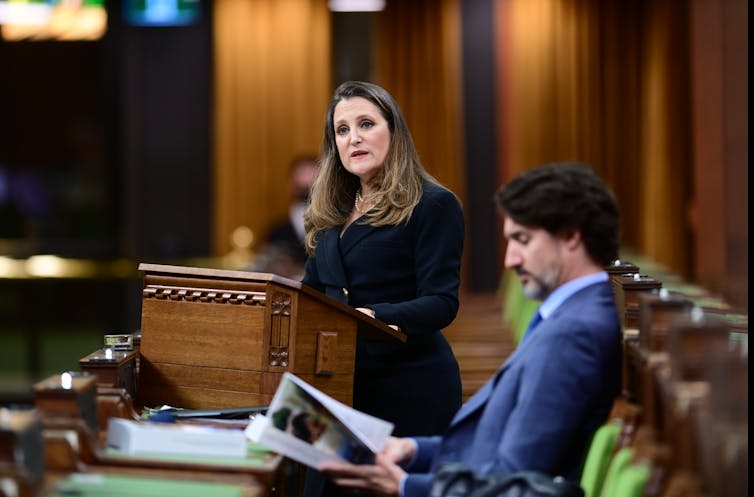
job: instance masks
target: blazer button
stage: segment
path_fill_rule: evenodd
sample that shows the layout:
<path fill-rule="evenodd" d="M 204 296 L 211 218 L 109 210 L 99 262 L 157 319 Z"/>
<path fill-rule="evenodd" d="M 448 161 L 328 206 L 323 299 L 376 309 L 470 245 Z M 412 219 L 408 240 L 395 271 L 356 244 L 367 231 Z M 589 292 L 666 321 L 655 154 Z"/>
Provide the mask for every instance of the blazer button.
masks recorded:
<path fill-rule="evenodd" d="M 342 288 L 343 295 L 347 297 L 349 293 L 347 289 L 345 288 L 346 287 Z"/>

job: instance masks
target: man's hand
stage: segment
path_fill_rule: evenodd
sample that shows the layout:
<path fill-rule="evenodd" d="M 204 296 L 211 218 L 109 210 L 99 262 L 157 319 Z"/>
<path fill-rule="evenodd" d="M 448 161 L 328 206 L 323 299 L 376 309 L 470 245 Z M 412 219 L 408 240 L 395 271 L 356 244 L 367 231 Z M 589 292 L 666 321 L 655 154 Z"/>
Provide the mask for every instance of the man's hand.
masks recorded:
<path fill-rule="evenodd" d="M 366 490 L 385 497 L 399 497 L 401 479 L 407 474 L 400 467 L 390 460 L 389 456 L 381 452 L 376 457 L 376 465 L 356 465 L 348 463 L 341 463 L 329 462 L 322 465 L 317 469 L 326 474 L 336 485 L 348 488 Z"/>
<path fill-rule="evenodd" d="M 404 465 L 412 460 L 417 450 L 416 444 L 412 439 L 408 438 L 389 437 L 380 452 L 387 460 L 396 464 Z"/>

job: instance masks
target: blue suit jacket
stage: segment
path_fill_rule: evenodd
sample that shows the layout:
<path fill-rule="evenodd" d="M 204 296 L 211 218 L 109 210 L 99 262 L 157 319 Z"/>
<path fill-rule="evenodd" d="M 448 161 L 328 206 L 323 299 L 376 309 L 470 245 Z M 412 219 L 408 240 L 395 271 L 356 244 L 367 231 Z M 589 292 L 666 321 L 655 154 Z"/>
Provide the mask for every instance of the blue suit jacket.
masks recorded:
<path fill-rule="evenodd" d="M 564 301 L 553 314 L 536 326 L 488 383 L 462 406 L 444 436 L 417 438 L 418 450 L 416 458 L 407 469 L 410 473 L 403 488 L 405 497 L 427 496 L 431 486 L 433 474 L 443 463 L 452 462 L 464 463 L 480 474 L 505 473 L 521 470 L 535 470 L 576 480 L 579 476 L 586 449 L 596 428 L 604 422 L 620 389 L 621 363 L 621 330 L 610 285 L 606 282 L 585 287 Z"/>

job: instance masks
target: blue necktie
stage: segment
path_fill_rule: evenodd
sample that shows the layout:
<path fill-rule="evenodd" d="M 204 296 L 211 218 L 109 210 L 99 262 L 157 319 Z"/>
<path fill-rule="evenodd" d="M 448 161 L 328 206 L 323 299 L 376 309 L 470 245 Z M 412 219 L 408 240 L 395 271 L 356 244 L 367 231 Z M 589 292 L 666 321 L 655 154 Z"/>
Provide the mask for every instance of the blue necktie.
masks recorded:
<path fill-rule="evenodd" d="M 523 337 L 522 342 L 530 335 L 532 331 L 542 320 L 541 315 L 538 308 L 532 317 L 528 325 Z"/>

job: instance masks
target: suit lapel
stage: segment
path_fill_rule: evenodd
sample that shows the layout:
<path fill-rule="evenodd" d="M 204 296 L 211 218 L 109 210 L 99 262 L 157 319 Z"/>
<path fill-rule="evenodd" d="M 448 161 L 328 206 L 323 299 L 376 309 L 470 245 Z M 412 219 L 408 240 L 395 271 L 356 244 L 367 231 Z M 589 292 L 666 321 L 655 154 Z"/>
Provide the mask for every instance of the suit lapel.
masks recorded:
<path fill-rule="evenodd" d="M 322 249 L 317 251 L 318 263 L 321 265 L 319 269 L 320 275 L 328 275 L 327 284 L 334 287 L 345 288 L 349 287 L 341 255 L 339 240 L 339 228 L 332 228 L 324 232 L 318 243 L 322 245 Z"/>
<path fill-rule="evenodd" d="M 339 242 L 340 252 L 343 257 L 366 236 L 377 228 L 368 225 L 358 224 L 363 221 L 363 216 L 356 220 L 347 228 Z"/>
<path fill-rule="evenodd" d="M 461 407 L 451 423 L 451 426 L 461 422 L 464 419 L 486 404 L 498 382 L 507 369 L 509 369 L 511 364 L 515 358 L 516 351 L 509 357 L 509 358 L 496 372 L 490 380 L 467 401 Z"/>

